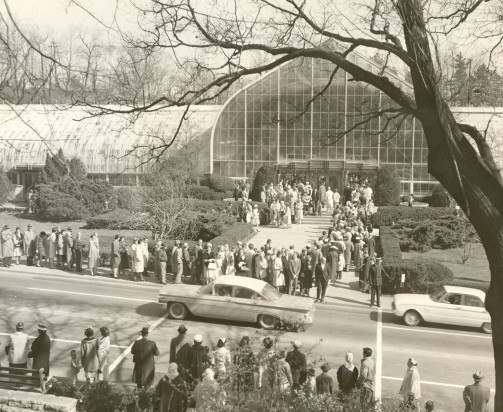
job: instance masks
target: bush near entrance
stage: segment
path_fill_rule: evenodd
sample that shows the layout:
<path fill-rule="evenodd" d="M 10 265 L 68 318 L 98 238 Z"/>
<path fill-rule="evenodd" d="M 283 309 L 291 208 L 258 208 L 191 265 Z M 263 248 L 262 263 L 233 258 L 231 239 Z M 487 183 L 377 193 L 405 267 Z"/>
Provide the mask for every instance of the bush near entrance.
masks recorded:
<path fill-rule="evenodd" d="M 371 220 L 373 227 L 378 228 L 382 226 L 391 226 L 401 220 L 410 220 L 416 222 L 421 222 L 428 219 L 433 220 L 448 216 L 453 216 L 454 212 L 452 208 L 418 208 L 399 206 L 382 206 L 378 208 L 377 212 L 373 214 Z"/>
<path fill-rule="evenodd" d="M 233 192 L 237 184 L 238 183 L 229 177 L 213 175 L 209 175 L 202 181 L 202 185 L 207 187 L 216 192 L 223 192 L 221 193 L 229 192 Z"/>
<path fill-rule="evenodd" d="M 276 183 L 277 177 L 277 172 L 275 166 L 261 166 L 257 172 L 253 181 L 252 189 L 250 194 L 250 198 L 255 201 L 260 202 L 261 200 L 260 196 L 261 190 L 263 185 L 271 183 Z"/>
<path fill-rule="evenodd" d="M 433 207 L 449 207 L 450 205 L 450 200 L 449 196 L 447 192 L 441 185 L 437 185 L 433 190 L 432 193 L 430 206 Z"/>
<path fill-rule="evenodd" d="M 377 171 L 374 189 L 374 202 L 376 206 L 398 206 L 400 203 L 400 196 L 401 188 L 399 175 L 394 167 L 390 166 L 382 166 Z"/>

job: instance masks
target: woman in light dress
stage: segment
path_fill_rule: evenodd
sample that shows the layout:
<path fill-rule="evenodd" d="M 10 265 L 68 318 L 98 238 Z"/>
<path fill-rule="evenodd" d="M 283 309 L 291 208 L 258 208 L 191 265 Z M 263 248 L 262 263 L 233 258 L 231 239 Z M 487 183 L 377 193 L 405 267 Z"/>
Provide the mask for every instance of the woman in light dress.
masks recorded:
<path fill-rule="evenodd" d="M 235 247 L 233 247 L 225 256 L 225 275 L 235 276 L 236 274 L 235 264 L 234 255 L 235 251 Z"/>
<path fill-rule="evenodd" d="M 203 259 L 204 267 L 203 276 L 205 284 L 206 284 L 212 281 L 216 278 L 216 274 L 217 266 L 215 260 L 215 254 L 212 249 L 212 244 L 207 242 L 205 251 L 203 254 Z"/>
<path fill-rule="evenodd" d="M 273 282 L 272 286 L 277 287 L 278 291 L 285 286 L 285 280 L 283 272 L 282 254 L 281 250 L 276 253 L 276 257 L 274 260 L 273 265 L 274 271 Z"/>
<path fill-rule="evenodd" d="M 303 217 L 303 204 L 301 200 L 299 199 L 295 204 L 295 221 L 297 224 L 301 224 Z"/>
<path fill-rule="evenodd" d="M 20 227 L 16 227 L 16 229 L 13 235 L 12 240 L 14 245 L 13 256 L 15 260 L 16 265 L 19 265 L 21 256 L 23 255 L 23 235 L 21 231 Z"/>
<path fill-rule="evenodd" d="M 144 262 L 143 248 L 142 247 L 139 240 L 135 238 L 133 241 L 132 250 L 133 264 L 132 262 L 133 281 L 143 280 Z"/>
<path fill-rule="evenodd" d="M 280 206 L 278 201 L 277 199 L 273 201 L 270 207 L 271 211 L 271 225 L 273 225 L 275 227 L 279 226 L 278 225 L 278 218 Z"/>
<path fill-rule="evenodd" d="M 101 336 L 97 339 L 98 343 L 98 349 L 97 353 L 98 361 L 97 380 L 101 380 L 105 381 L 108 380 L 108 376 L 109 368 L 108 362 L 110 347 L 110 330 L 106 327 L 101 327 L 100 330 Z"/>
<path fill-rule="evenodd" d="M 286 228 L 290 228 L 292 219 L 291 218 L 291 210 L 289 202 L 285 207 L 284 223 L 286 227 Z"/>
<path fill-rule="evenodd" d="M 219 338 L 217 345 L 217 349 L 213 353 L 213 362 L 214 366 L 215 376 L 218 379 L 222 378 L 226 373 L 227 369 L 231 363 L 231 355 L 229 350 L 225 346 L 226 342 L 226 338 Z"/>
<path fill-rule="evenodd" d="M 225 269 L 224 260 L 225 256 L 224 247 L 222 245 L 218 247 L 218 250 L 215 258 L 215 262 L 217 267 L 215 274 L 215 279 L 223 275 L 223 269 Z"/>
<path fill-rule="evenodd" d="M 99 258 L 99 247 L 96 240 L 94 233 L 90 238 L 89 243 L 89 251 L 88 266 L 91 273 L 91 276 L 95 276 L 97 274 Z"/>
<path fill-rule="evenodd" d="M 253 226 L 255 231 L 258 232 L 260 231 L 259 227 L 260 223 L 260 216 L 258 208 L 259 207 L 255 204 L 253 207 L 252 214 L 251 222 Z"/>
<path fill-rule="evenodd" d="M 269 264 L 265 256 L 264 252 L 260 252 L 260 258 L 258 263 L 259 265 L 259 276 L 261 280 L 266 281 L 267 276 L 268 272 L 268 266 Z"/>

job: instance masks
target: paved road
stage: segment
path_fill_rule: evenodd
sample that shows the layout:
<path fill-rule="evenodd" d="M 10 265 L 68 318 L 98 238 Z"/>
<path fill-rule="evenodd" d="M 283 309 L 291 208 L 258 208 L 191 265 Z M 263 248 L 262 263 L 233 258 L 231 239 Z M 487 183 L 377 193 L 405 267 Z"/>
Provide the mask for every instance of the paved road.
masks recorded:
<path fill-rule="evenodd" d="M 314 326 L 304 333 L 285 333 L 281 338 L 281 344 L 288 348 L 291 341 L 301 338 L 313 361 L 323 357 L 333 365 L 331 373 L 335 376 L 336 368 L 342 362 L 346 351 L 353 351 L 357 361 L 364 345 L 376 349 L 376 355 L 382 359 L 382 398 L 396 398 L 406 368 L 405 364 L 408 357 L 413 356 L 418 360 L 422 383 L 423 399 L 435 399 L 439 410 L 452 411 L 462 410 L 461 387 L 471 382 L 471 373 L 480 369 L 487 375 L 486 383 L 494 388 L 491 337 L 476 330 L 430 326 L 407 329 L 389 310 L 389 299 L 384 300 L 381 323 L 378 312 L 367 307 L 368 296 L 349 290 L 347 274 L 346 280 L 337 287 L 330 287 L 328 304 L 317 304 Z M 157 362 L 158 376 L 167 370 L 169 341 L 174 335 L 179 322 L 165 318 L 165 309 L 156 303 L 157 286 L 120 281 L 20 266 L 8 271 L 0 267 L 1 286 L 0 291 L 0 362 L 6 363 L 3 347 L 14 324 L 19 321 L 25 322 L 27 333 L 36 334 L 36 324 L 40 322 L 47 324 L 50 336 L 54 339 L 51 360 L 52 375 L 65 376 L 68 370 L 70 349 L 78 349 L 85 326 L 92 325 L 98 333 L 99 327 L 104 325 L 110 327 L 113 346 L 111 356 L 114 361 L 112 379 L 124 382 L 130 382 L 132 370 L 131 356 L 123 356 L 143 325 L 154 327 L 150 337 L 156 341 L 162 354 Z M 201 333 L 206 343 L 210 346 L 223 336 L 227 337 L 231 348 L 245 334 L 257 340 L 266 334 L 252 325 L 242 323 L 218 322 L 200 319 L 191 319 L 186 322 L 190 335 Z M 382 330 L 382 348 L 375 347 L 379 329 Z"/>

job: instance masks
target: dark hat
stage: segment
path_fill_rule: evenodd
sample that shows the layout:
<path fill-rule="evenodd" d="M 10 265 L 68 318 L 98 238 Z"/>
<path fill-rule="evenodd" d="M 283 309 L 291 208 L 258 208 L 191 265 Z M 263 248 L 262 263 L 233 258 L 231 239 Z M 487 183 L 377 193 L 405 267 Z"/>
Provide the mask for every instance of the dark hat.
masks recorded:
<path fill-rule="evenodd" d="M 144 327 L 140 330 L 142 331 L 140 332 L 142 336 L 148 335 L 149 333 L 149 329 L 148 327 Z"/>
<path fill-rule="evenodd" d="M 42 324 L 38 324 L 37 326 L 37 330 L 40 331 L 47 331 L 47 326 Z"/>
<path fill-rule="evenodd" d="M 72 231 L 72 229 L 73 228 L 69 227 L 68 226 L 67 231 Z"/>
<path fill-rule="evenodd" d="M 325 363 L 320 366 L 322 367 L 320 367 L 323 372 L 326 372 L 330 370 L 331 369 L 329 364 L 327 363 Z"/>
<path fill-rule="evenodd" d="M 187 330 L 186 326 L 183 324 L 179 326 L 177 330 L 179 333 L 183 333 L 187 332 Z"/>
<path fill-rule="evenodd" d="M 24 328 L 24 323 L 22 322 L 18 322 L 16 325 L 16 330 L 23 330 Z"/>
<path fill-rule="evenodd" d="M 307 375 L 314 376 L 315 376 L 316 373 L 314 368 L 309 368 L 307 371 Z"/>

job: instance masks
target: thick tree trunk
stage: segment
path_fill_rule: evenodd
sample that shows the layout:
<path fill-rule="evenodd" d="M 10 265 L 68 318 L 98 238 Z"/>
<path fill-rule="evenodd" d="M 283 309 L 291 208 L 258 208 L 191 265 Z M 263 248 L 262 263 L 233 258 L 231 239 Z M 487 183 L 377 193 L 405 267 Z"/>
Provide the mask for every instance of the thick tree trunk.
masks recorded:
<path fill-rule="evenodd" d="M 417 116 L 421 120 L 429 150 L 428 161 L 429 171 L 448 191 L 463 209 L 478 233 L 487 255 L 491 273 L 491 283 L 485 304 L 492 318 L 493 341 L 496 376 L 496 384 L 495 411 L 503 411 L 503 220 L 503 179 L 491 164 L 489 158 L 482 159 L 472 146 L 461 131 L 452 113 L 440 94 L 437 84 L 437 78 L 429 46 L 428 36 L 422 12 L 423 6 L 421 0 L 399 0 L 397 8 L 403 23 L 404 33 L 408 52 L 416 63 L 410 68 L 418 111 Z M 467 385 L 470 374 L 474 371 L 467 371 Z"/>

